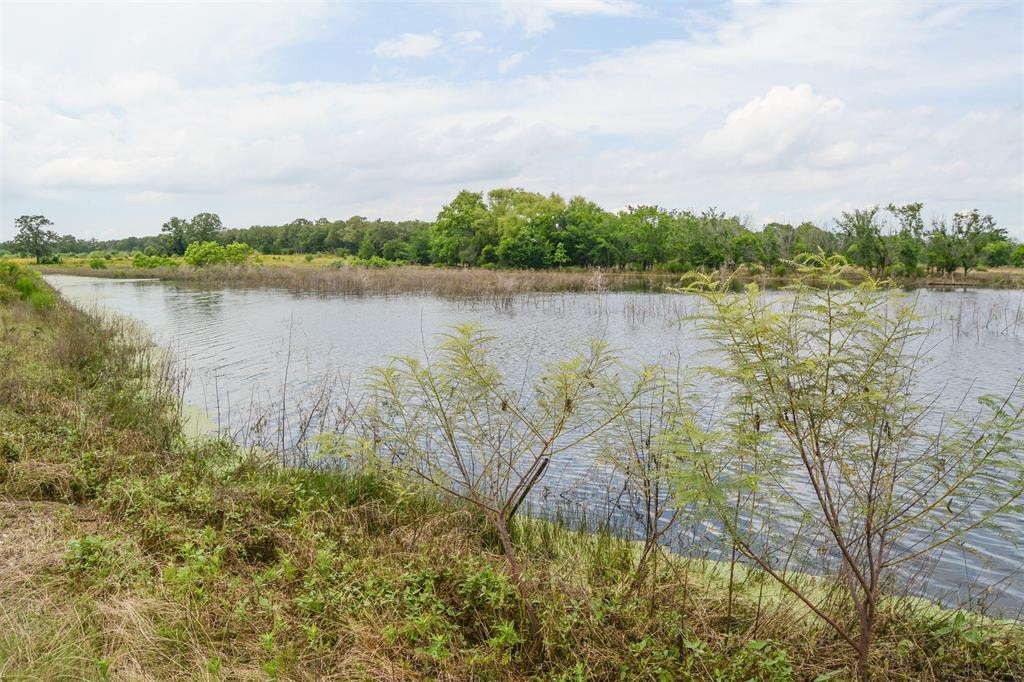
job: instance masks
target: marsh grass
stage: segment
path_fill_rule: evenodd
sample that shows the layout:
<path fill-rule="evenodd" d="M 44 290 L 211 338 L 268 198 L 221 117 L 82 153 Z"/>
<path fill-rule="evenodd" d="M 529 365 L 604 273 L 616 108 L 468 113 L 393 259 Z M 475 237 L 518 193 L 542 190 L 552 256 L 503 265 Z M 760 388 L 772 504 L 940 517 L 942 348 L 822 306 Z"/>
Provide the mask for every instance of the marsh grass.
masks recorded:
<path fill-rule="evenodd" d="M 341 471 L 286 469 L 256 448 L 244 449 L 223 439 L 192 440 L 183 435 L 174 375 L 138 338 L 57 302 L 48 312 L 18 298 L 0 304 L 0 620 L 0 679 L 654 679 L 848 679 L 852 660 L 843 642 L 791 599 L 766 587 L 762 573 L 741 566 L 734 572 L 732 600 L 721 564 L 664 554 L 638 592 L 632 578 L 640 546 L 572 515 L 544 522 L 518 514 L 510 530 L 540 626 L 540 654 L 526 657 L 527 612 L 490 525 L 472 507 L 432 494 L 384 464 Z M 938 608 L 916 600 L 887 600 L 872 655 L 876 680 L 1012 680 L 1024 671 L 1024 637 L 1019 626 Z M 805 576 L 808 585 L 829 590 L 820 579 Z"/>

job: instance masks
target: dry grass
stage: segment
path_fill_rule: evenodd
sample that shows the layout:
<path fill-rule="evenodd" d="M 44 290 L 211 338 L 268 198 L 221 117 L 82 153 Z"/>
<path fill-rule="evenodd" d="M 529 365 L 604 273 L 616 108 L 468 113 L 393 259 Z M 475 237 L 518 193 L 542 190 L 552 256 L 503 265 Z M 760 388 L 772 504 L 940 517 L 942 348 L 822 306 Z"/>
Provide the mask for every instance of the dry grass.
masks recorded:
<path fill-rule="evenodd" d="M 58 274 L 72 274 L 112 278 L 161 278 L 208 286 L 269 287 L 331 295 L 431 294 L 454 298 L 479 297 L 507 302 L 518 296 L 542 292 L 667 291 L 687 283 L 687 275 L 679 273 L 565 269 L 561 270 L 511 270 L 422 266 L 412 265 L 378 268 L 350 265 L 333 258 L 318 257 L 308 261 L 299 256 L 263 256 L 258 264 L 246 266 L 215 266 L 203 268 L 184 266 L 169 268 L 135 269 L 130 259 L 112 259 L 106 269 L 89 269 L 87 261 L 69 260 L 61 266 L 39 266 L 40 271 Z M 1024 269 L 1000 268 L 984 271 L 971 271 L 965 279 L 960 272 L 948 277 L 931 276 L 901 280 L 904 287 L 963 286 L 997 288 L 1024 288 Z M 722 271 L 722 277 L 732 277 L 737 287 L 755 281 L 765 288 L 784 286 L 794 281 L 792 273 L 781 277 L 742 267 L 732 271 Z M 849 275 L 852 282 L 859 281 L 863 274 L 851 267 Z"/>

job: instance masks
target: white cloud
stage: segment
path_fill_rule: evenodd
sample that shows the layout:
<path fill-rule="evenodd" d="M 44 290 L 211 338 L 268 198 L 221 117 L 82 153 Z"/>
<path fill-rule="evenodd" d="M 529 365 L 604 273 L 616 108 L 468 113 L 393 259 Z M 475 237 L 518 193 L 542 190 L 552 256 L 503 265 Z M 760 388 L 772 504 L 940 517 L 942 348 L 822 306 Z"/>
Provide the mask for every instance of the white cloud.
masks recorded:
<path fill-rule="evenodd" d="M 812 152 L 829 139 L 830 126 L 844 110 L 844 104 L 838 99 L 815 94 L 810 85 L 803 84 L 795 87 L 777 86 L 729 113 L 723 126 L 706 132 L 697 148 L 705 158 L 721 163 L 736 164 L 750 167 L 780 165 L 793 162 L 793 156 Z"/>
<path fill-rule="evenodd" d="M 452 36 L 455 40 L 457 42 L 464 45 L 470 45 L 479 42 L 485 35 L 479 31 L 461 31 L 453 34 Z"/>
<path fill-rule="evenodd" d="M 225 75 L 239 71 L 250 72 L 254 69 L 254 58 L 271 50 L 323 35 L 329 17 L 345 10 L 343 6 L 314 1 L 290 4 L 252 3 L 242 5 L 227 3 L 66 3 L 58 6 L 44 3 L 3 3 L 4 71 L 18 66 L 67 73 L 101 73 L 126 70 L 159 72 L 168 75 L 216 69 Z"/>
<path fill-rule="evenodd" d="M 508 73 L 521 63 L 528 54 L 525 52 L 517 52 L 499 61 L 498 68 L 499 73 L 504 74 Z"/>
<path fill-rule="evenodd" d="M 408 58 L 421 59 L 437 52 L 442 47 L 442 41 L 438 36 L 430 34 L 422 34 L 404 33 L 396 39 L 382 41 L 374 49 L 374 54 L 384 57 L 393 59 Z"/>
<path fill-rule="evenodd" d="M 506 23 L 519 26 L 529 35 L 537 35 L 548 31 L 555 26 L 555 18 L 561 16 L 588 16 L 625 17 L 640 15 L 643 9 L 638 3 L 627 0 L 500 0 L 498 7 Z"/>

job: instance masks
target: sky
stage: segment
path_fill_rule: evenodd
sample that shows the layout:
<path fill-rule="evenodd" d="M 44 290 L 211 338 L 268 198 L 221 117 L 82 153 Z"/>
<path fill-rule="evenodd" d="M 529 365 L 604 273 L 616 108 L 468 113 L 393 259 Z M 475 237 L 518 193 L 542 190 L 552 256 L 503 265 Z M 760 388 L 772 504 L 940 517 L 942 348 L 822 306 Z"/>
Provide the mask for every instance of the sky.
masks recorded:
<path fill-rule="evenodd" d="M 297 218 L 432 218 L 459 191 L 511 187 L 592 199 L 611 211 L 642 204 L 698 210 L 713 206 L 758 226 L 769 221 L 830 223 L 842 210 L 921 200 L 929 217 L 978 207 L 1018 239 L 1024 239 L 1024 4 L 1018 2 L 646 3 L 627 0 L 550 0 L 546 2 L 401 3 L 59 4 L 5 2 L 0 6 L 2 143 L 0 240 L 12 238 L 17 215 L 45 214 L 59 232 L 104 239 L 157 233 L 167 218 L 212 211 L 229 227 L 285 223 Z"/>

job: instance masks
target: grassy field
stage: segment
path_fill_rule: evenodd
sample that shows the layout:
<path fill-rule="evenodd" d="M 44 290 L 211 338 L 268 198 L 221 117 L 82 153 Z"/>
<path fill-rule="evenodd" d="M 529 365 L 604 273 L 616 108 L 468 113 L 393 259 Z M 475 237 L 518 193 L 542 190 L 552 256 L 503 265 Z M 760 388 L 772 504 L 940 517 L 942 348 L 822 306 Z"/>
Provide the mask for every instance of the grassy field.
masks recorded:
<path fill-rule="evenodd" d="M 798 604 L 776 593 L 759 573 L 737 571 L 731 600 L 725 566 L 664 555 L 639 582 L 634 574 L 635 546 L 605 533 L 590 534 L 536 521 L 519 522 L 513 537 L 541 626 L 541 646 L 526 647 L 524 603 L 510 580 L 498 541 L 483 519 L 458 504 L 440 499 L 387 469 L 357 470 L 344 475 L 282 469 L 222 441 L 185 438 L 175 389 L 144 339 L 70 309 L 27 270 L 5 263 L 0 271 L 0 680 L 208 679 L 467 680 L 850 680 L 851 654 L 843 642 Z M 1012 680 L 1024 677 L 1024 629 L 904 599 L 887 599 L 871 663 L 875 680 Z"/>

